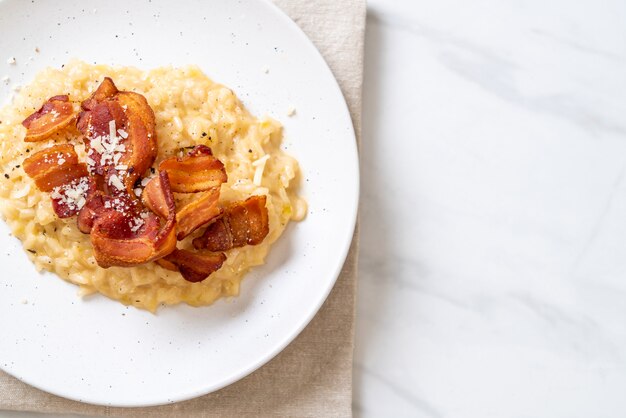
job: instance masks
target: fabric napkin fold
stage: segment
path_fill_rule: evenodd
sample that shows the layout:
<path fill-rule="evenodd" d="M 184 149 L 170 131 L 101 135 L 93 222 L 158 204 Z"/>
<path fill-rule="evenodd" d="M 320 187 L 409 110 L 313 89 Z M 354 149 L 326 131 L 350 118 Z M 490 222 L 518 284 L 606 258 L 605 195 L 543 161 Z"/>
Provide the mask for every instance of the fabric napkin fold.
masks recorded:
<path fill-rule="evenodd" d="M 137 417 L 228 417 L 288 416 L 343 417 L 351 416 L 355 293 L 357 273 L 358 229 L 357 225 L 350 251 L 334 289 L 315 318 L 289 346 L 269 363 L 245 378 L 219 391 L 191 400 L 164 406 L 141 408 L 119 408 L 98 406 L 67 400 L 36 389 L 0 371 L 0 409 L 49 413 L 69 413 L 94 416 Z M 365 0 L 275 0 L 276 4 L 298 24 L 314 43 L 326 60 L 338 81 L 350 109 L 358 140 L 360 140 L 361 110 L 361 93 L 363 73 L 363 48 L 366 10 Z"/>

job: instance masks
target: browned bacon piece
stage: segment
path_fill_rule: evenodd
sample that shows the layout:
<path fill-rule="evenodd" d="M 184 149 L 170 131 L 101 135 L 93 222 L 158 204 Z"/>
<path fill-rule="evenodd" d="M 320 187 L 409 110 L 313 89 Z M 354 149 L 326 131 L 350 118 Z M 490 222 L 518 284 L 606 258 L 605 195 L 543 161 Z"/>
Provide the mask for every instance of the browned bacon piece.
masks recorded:
<path fill-rule="evenodd" d="M 118 90 L 112 80 L 106 77 L 92 96 L 81 104 L 83 110 L 78 117 L 77 127 L 84 136 L 90 172 L 104 177 L 104 183 L 107 193 L 113 195 L 132 194 L 135 182 L 154 162 L 158 150 L 155 129 L 155 116 L 144 96 L 137 93 Z"/>
<path fill-rule="evenodd" d="M 266 206 L 266 196 L 253 196 L 242 202 L 235 202 L 229 205 L 224 211 L 223 215 L 209 225 L 203 235 L 193 240 L 193 244 L 196 249 L 206 249 L 210 251 L 225 251 L 229 249 L 246 245 L 256 245 L 262 242 L 269 232 L 269 225 L 268 212 Z"/>
<path fill-rule="evenodd" d="M 50 192 L 56 188 L 70 183 L 75 180 L 88 175 L 86 164 L 78 162 L 78 157 L 72 145 L 66 144 L 62 145 L 58 145 L 45 149 L 34 154 L 23 162 L 24 171 L 32 178 L 39 189 L 44 192 Z"/>
<path fill-rule="evenodd" d="M 96 210 L 90 234 L 96 260 L 100 266 L 105 268 L 113 266 L 132 266 L 149 262 L 166 256 L 176 248 L 176 225 L 175 206 L 168 178 L 166 172 L 161 172 L 159 176 L 160 180 L 159 188 L 153 192 L 163 194 L 159 199 L 164 201 L 167 206 L 167 217 L 161 223 L 156 215 L 146 213 L 144 217 L 137 217 L 137 212 L 129 208 L 128 212 L 121 210 L 112 205 L 108 209 L 106 199 L 102 204 L 102 208 Z M 99 203 L 94 206 L 99 207 Z"/>
<path fill-rule="evenodd" d="M 177 213 L 177 239 L 182 240 L 194 231 L 202 226 L 207 224 L 223 213 L 223 209 L 219 207 L 218 203 L 220 191 L 219 186 L 212 189 L 203 196 L 183 206 Z"/>
<path fill-rule="evenodd" d="M 167 171 L 170 177 L 174 175 L 179 179 L 178 191 L 185 190 L 189 192 L 202 190 L 210 184 L 215 184 L 215 187 L 210 187 L 205 195 L 187 204 L 177 212 L 177 239 L 181 240 L 203 225 L 208 223 L 221 214 L 222 210 L 218 204 L 221 183 L 227 180 L 223 165 L 220 161 L 213 158 L 210 148 L 203 145 L 195 146 L 185 157 L 180 159 L 172 158 L 161 163 L 160 168 L 165 162 L 165 168 L 161 171 Z M 145 206 L 161 216 L 166 216 L 164 202 L 155 200 L 160 196 L 150 191 L 158 187 L 159 178 L 153 178 L 146 186 L 142 195 L 142 200 Z M 195 169 L 203 170 L 203 167 L 215 173 L 214 167 L 220 166 L 212 182 L 205 182 L 209 175 L 190 171 Z"/>
<path fill-rule="evenodd" d="M 202 253 L 176 249 L 172 253 L 161 259 L 157 260 L 157 263 L 168 270 L 179 271 L 185 279 L 190 282 L 199 282 L 205 280 L 212 273 L 218 270 L 226 259 L 225 253 Z"/>
<path fill-rule="evenodd" d="M 49 98 L 39 110 L 27 117 L 21 124 L 28 130 L 25 137 L 25 142 L 32 142 L 41 141 L 46 139 L 69 126 L 75 118 L 73 107 L 69 100 L 69 95 L 59 95 Z"/>
<path fill-rule="evenodd" d="M 213 156 L 209 147 L 203 145 L 199 145 L 189 152 L 188 155 L 181 158 L 171 157 L 162 161 L 159 165 L 159 170 L 168 172 L 174 192 L 190 193 L 208 190 L 219 186 L 223 183 L 227 181 L 227 175 L 223 163 L 218 159 Z"/>
<path fill-rule="evenodd" d="M 177 239 L 181 240 L 203 225 L 207 224 L 222 213 L 222 209 L 219 207 L 218 203 L 220 188 L 213 188 L 207 192 L 204 196 L 190 202 L 177 211 L 176 217 L 177 221 Z M 166 217 L 168 215 L 166 203 L 162 199 L 162 194 L 154 192 L 160 188 L 160 181 L 158 176 L 149 181 L 142 193 L 142 202 L 148 209 L 162 217 Z"/>
<path fill-rule="evenodd" d="M 141 195 L 142 202 L 147 208 L 161 217 L 165 218 L 169 216 L 169 206 L 164 194 L 160 192 L 162 188 L 161 181 L 161 172 L 159 172 L 159 176 L 153 177 L 146 185 Z"/>

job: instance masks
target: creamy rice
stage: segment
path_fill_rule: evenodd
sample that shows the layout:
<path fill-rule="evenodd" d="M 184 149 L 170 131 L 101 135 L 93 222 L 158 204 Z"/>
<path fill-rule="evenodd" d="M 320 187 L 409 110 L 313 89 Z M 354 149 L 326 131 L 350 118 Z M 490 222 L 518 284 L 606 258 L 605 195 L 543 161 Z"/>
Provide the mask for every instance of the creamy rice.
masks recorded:
<path fill-rule="evenodd" d="M 210 304 L 221 296 L 237 296 L 241 279 L 251 267 L 263 263 L 271 245 L 282 233 L 290 220 L 301 220 L 306 214 L 306 203 L 294 193 L 300 176 L 297 161 L 281 151 L 282 129 L 278 122 L 269 118 L 258 119 L 248 113 L 231 90 L 212 81 L 195 66 L 179 68 L 164 67 L 146 71 L 128 67 L 112 67 L 72 61 L 60 69 L 47 69 L 38 74 L 33 82 L 18 93 L 11 104 L 0 110 L 0 211 L 16 237 L 21 240 L 37 270 L 48 270 L 79 286 L 82 295 L 98 292 L 123 303 L 153 311 L 161 304 L 176 304 L 182 302 L 195 306 Z M 267 195 L 270 231 L 261 245 L 236 248 L 226 251 L 227 259 L 222 268 L 201 283 L 189 283 L 179 273 L 166 270 L 154 263 L 128 268 L 114 267 L 105 270 L 96 264 L 89 237 L 78 230 L 75 217 L 65 220 L 57 218 L 53 211 L 48 193 L 40 192 L 22 168 L 23 160 L 33 153 L 57 143 L 66 143 L 67 133 L 40 143 L 24 143 L 25 131 L 20 122 L 37 109 L 51 96 L 68 93 L 76 109 L 97 87 L 106 75 L 111 77 L 120 90 L 134 91 L 144 95 L 155 112 L 159 151 L 155 166 L 163 159 L 180 153 L 186 147 L 201 144 L 209 146 L 226 167 L 229 181 L 221 187 L 220 202 L 240 200 L 256 194 Z M 84 147 L 78 133 L 72 133 L 71 139 L 80 157 L 84 157 Z M 184 248 L 189 248 L 190 241 L 197 233 L 181 242 Z"/>

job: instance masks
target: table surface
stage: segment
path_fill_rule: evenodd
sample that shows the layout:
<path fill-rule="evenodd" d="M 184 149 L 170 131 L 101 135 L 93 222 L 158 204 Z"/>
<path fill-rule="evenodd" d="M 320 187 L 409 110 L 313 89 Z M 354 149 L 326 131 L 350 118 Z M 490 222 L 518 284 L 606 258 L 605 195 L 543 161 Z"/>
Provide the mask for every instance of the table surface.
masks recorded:
<path fill-rule="evenodd" d="M 626 3 L 621 0 L 540 1 L 460 0 L 424 1 L 370 0 L 367 24 L 361 220 L 362 226 L 356 345 L 354 405 L 356 417 L 626 417 L 626 24 Z"/>
<path fill-rule="evenodd" d="M 354 377 L 354 411 L 356 417 L 623 417 L 626 413 L 626 212 L 626 5 L 622 0 L 542 1 L 370 0 L 367 20 L 362 159 L 361 250 Z M 35 418 L 38 414 L 0 412 L 0 417 Z"/>

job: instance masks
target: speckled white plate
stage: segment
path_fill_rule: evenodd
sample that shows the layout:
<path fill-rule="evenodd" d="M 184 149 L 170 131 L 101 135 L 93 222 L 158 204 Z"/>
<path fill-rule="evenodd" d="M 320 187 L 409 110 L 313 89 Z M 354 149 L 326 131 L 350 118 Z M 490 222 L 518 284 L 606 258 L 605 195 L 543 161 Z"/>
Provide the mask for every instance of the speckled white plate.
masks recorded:
<path fill-rule="evenodd" d="M 0 77 L 9 75 L 9 85 L 1 84 L 2 101 L 7 102 L 14 85 L 27 83 L 37 71 L 47 66 L 59 66 L 74 57 L 90 62 L 139 66 L 143 68 L 165 65 L 198 64 L 213 79 L 232 88 L 254 114 L 269 114 L 285 124 L 285 149 L 300 160 L 304 176 L 302 192 L 311 206 L 306 221 L 291 225 L 273 248 L 265 266 L 256 269 L 244 279 L 240 297 L 204 308 L 177 307 L 161 309 L 156 315 L 126 307 L 99 295 L 81 301 L 76 295 L 77 288 L 50 274 L 37 274 L 16 239 L 9 236 L 7 225 L 0 221 L 0 369 L 36 387 L 63 397 L 98 404 L 121 406 L 145 406 L 185 400 L 219 389 L 253 372 L 281 351 L 311 320 L 331 290 L 347 254 L 355 223 L 358 195 L 358 162 L 354 133 L 344 99 L 328 67 L 310 41 L 290 19 L 268 1 L 192 0 L 101 1 L 89 0 L 46 1 L 0 0 Z M 287 118 L 287 110 L 295 106 L 297 115 Z M 7 58 L 15 56 L 16 65 L 7 64 Z"/>

